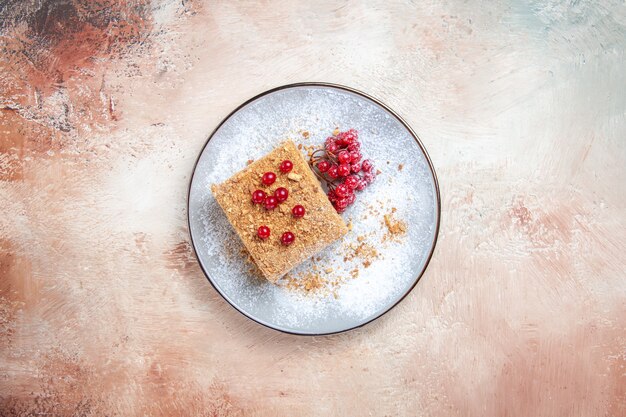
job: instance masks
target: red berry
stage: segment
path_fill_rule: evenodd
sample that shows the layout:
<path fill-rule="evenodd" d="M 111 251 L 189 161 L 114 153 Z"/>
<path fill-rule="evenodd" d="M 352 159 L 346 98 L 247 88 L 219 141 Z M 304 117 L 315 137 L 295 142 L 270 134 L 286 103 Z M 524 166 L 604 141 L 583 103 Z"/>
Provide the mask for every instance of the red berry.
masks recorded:
<path fill-rule="evenodd" d="M 274 196 L 268 196 L 265 200 L 264 206 L 266 210 L 271 210 L 275 209 L 278 204 L 278 201 L 276 197 Z"/>
<path fill-rule="evenodd" d="M 334 164 L 328 169 L 327 174 L 331 179 L 335 179 L 339 177 L 338 168 L 338 166 Z"/>
<path fill-rule="evenodd" d="M 331 166 L 330 162 L 326 160 L 321 160 L 323 161 L 318 162 L 317 167 L 319 171 L 323 173 L 328 171 Z"/>
<path fill-rule="evenodd" d="M 366 172 L 363 177 L 364 180 L 369 184 L 373 183 L 375 177 L 372 173 L 368 172 Z"/>
<path fill-rule="evenodd" d="M 353 193 L 346 197 L 349 205 L 350 205 L 354 203 L 356 199 L 356 195 Z"/>
<path fill-rule="evenodd" d="M 368 182 L 363 179 L 361 179 L 358 184 L 356 188 L 356 190 L 361 191 L 365 189 L 368 184 L 366 183 Z"/>
<path fill-rule="evenodd" d="M 373 163 L 368 159 L 367 159 L 362 162 L 362 170 L 365 172 L 370 172 L 373 168 Z"/>
<path fill-rule="evenodd" d="M 329 137 L 325 140 L 325 147 L 328 147 L 330 145 L 334 145 L 336 144 L 336 140 L 333 136 Z"/>
<path fill-rule="evenodd" d="M 289 173 L 293 168 L 293 163 L 289 160 L 285 160 L 283 161 L 282 161 L 279 167 L 279 170 L 283 173 Z"/>
<path fill-rule="evenodd" d="M 357 173 L 361 171 L 361 165 L 360 163 L 356 163 L 351 165 L 351 172 L 356 174 Z"/>
<path fill-rule="evenodd" d="M 270 185 L 274 183 L 276 179 L 276 174 L 272 172 L 265 172 L 267 173 L 263 174 L 262 180 L 263 184 L 268 185 Z"/>
<path fill-rule="evenodd" d="M 332 143 L 327 145 L 326 144 L 326 148 L 327 152 L 332 154 L 336 153 L 339 148 L 337 144 L 336 143 Z"/>
<path fill-rule="evenodd" d="M 352 142 L 347 146 L 348 151 L 352 152 L 355 151 L 359 151 L 361 144 L 360 143 L 355 141 L 356 142 Z"/>
<path fill-rule="evenodd" d="M 262 239 L 267 239 L 270 235 L 270 231 L 269 227 L 263 225 L 258 228 L 257 233 L 258 237 Z"/>
<path fill-rule="evenodd" d="M 283 202 L 287 199 L 289 194 L 287 189 L 283 187 L 278 187 L 274 192 L 274 196 L 277 200 L 279 203 Z"/>
<path fill-rule="evenodd" d="M 347 198 L 340 198 L 342 199 L 338 199 L 335 203 L 336 209 L 339 209 L 344 210 L 348 207 L 349 203 Z"/>
<path fill-rule="evenodd" d="M 348 145 L 358 140 L 358 132 L 353 129 L 351 129 L 345 132 L 341 132 L 337 137 L 340 142 L 344 145 Z"/>
<path fill-rule="evenodd" d="M 358 177 L 354 175 L 350 175 L 344 180 L 344 184 L 348 186 L 348 188 L 353 189 L 355 189 L 357 186 L 359 182 L 359 178 Z"/>
<path fill-rule="evenodd" d="M 350 192 L 350 190 L 346 184 L 343 183 L 338 185 L 337 186 L 334 191 L 336 195 L 340 198 L 346 197 Z"/>
<path fill-rule="evenodd" d="M 330 190 L 327 194 L 328 198 L 331 203 L 334 203 L 337 199 L 337 197 L 334 191 Z"/>
<path fill-rule="evenodd" d="M 295 236 L 292 232 L 288 231 L 286 232 L 284 232 L 281 237 L 281 243 L 286 246 L 287 246 L 291 245 L 294 241 L 295 240 Z"/>
<path fill-rule="evenodd" d="M 357 151 L 351 151 L 350 153 L 349 151 L 350 158 L 350 162 L 353 164 L 359 162 L 362 157 L 362 155 Z"/>
<path fill-rule="evenodd" d="M 301 205 L 297 205 L 293 207 L 292 212 L 293 217 L 297 218 L 301 218 L 305 215 L 306 211 L 304 207 Z"/>
<path fill-rule="evenodd" d="M 261 204 L 265 201 L 266 197 L 267 196 L 265 192 L 261 190 L 257 190 L 252 193 L 252 202 L 255 204 Z"/>
<path fill-rule="evenodd" d="M 337 172 L 340 177 L 344 177 L 350 174 L 351 170 L 351 169 L 350 165 L 346 163 L 343 163 L 339 165 Z"/>
<path fill-rule="evenodd" d="M 341 151 L 337 156 L 338 161 L 341 163 L 348 163 L 351 161 L 351 157 L 349 152 L 347 151 Z"/>

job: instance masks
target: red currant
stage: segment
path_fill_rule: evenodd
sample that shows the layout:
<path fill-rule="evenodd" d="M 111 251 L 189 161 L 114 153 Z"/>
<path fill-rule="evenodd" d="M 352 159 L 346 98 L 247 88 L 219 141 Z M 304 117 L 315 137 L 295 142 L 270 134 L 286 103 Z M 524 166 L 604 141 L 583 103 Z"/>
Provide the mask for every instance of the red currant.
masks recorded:
<path fill-rule="evenodd" d="M 336 140 L 333 136 L 329 137 L 325 140 L 325 147 L 327 147 L 331 145 L 336 145 Z"/>
<path fill-rule="evenodd" d="M 255 204 L 260 204 L 264 203 L 265 200 L 267 195 L 266 194 L 264 191 L 260 190 L 257 190 L 252 193 L 252 202 Z"/>
<path fill-rule="evenodd" d="M 336 143 L 332 143 L 328 145 L 326 145 L 326 148 L 327 152 L 332 154 L 336 153 L 339 148 L 337 144 Z"/>
<path fill-rule="evenodd" d="M 347 146 L 348 151 L 352 152 L 355 151 L 359 151 L 361 144 L 360 143 L 355 141 L 356 142 L 352 142 Z"/>
<path fill-rule="evenodd" d="M 348 188 L 353 189 L 355 189 L 357 186 L 359 182 L 359 178 L 358 177 L 354 175 L 350 175 L 344 180 L 344 184 L 348 186 Z"/>
<path fill-rule="evenodd" d="M 289 193 L 287 189 L 283 187 L 278 187 L 274 192 L 274 196 L 277 200 L 280 203 L 285 201 L 288 197 Z"/>
<path fill-rule="evenodd" d="M 304 207 L 301 205 L 297 205 L 293 207 L 292 212 L 293 217 L 297 218 L 301 218 L 305 215 L 306 211 Z"/>
<path fill-rule="evenodd" d="M 352 205 L 355 201 L 356 199 L 356 195 L 353 193 L 346 197 L 348 201 L 348 205 Z"/>
<path fill-rule="evenodd" d="M 334 191 L 330 190 L 327 194 L 328 198 L 331 203 L 334 203 L 337 199 L 337 197 Z"/>
<path fill-rule="evenodd" d="M 289 160 L 286 160 L 282 161 L 279 167 L 279 169 L 281 172 L 282 173 L 289 173 L 293 168 L 293 163 Z"/>
<path fill-rule="evenodd" d="M 356 174 L 357 173 L 361 171 L 361 165 L 360 163 L 356 163 L 351 165 L 351 172 Z"/>
<path fill-rule="evenodd" d="M 331 166 L 330 162 L 326 160 L 321 160 L 323 161 L 318 162 L 317 167 L 319 171 L 323 173 L 328 171 Z"/>
<path fill-rule="evenodd" d="M 337 156 L 338 161 L 341 163 L 348 163 L 351 161 L 351 157 L 349 152 L 347 151 L 341 151 Z"/>
<path fill-rule="evenodd" d="M 351 151 L 350 153 L 349 151 L 350 158 L 350 162 L 354 164 L 355 163 L 359 162 L 362 157 L 362 155 L 357 151 Z"/>
<path fill-rule="evenodd" d="M 336 195 L 340 198 L 346 197 L 350 192 L 350 190 L 346 184 L 342 183 L 342 184 L 337 185 L 334 191 Z"/>
<path fill-rule="evenodd" d="M 278 201 L 276 197 L 274 196 L 269 196 L 265 199 L 264 208 L 267 210 L 272 210 L 276 208 L 278 204 Z"/>
<path fill-rule="evenodd" d="M 286 246 L 287 246 L 291 245 L 294 241 L 295 240 L 295 236 L 292 232 L 288 231 L 286 232 L 284 232 L 281 237 L 281 243 Z"/>
<path fill-rule="evenodd" d="M 335 206 L 338 211 L 341 210 L 341 211 L 345 210 L 348 206 L 349 205 L 348 200 L 347 198 L 340 198 L 342 199 L 338 199 L 335 203 Z"/>
<path fill-rule="evenodd" d="M 368 184 L 364 179 L 360 179 L 356 188 L 356 190 L 361 191 L 365 189 Z"/>
<path fill-rule="evenodd" d="M 267 239 L 270 235 L 270 231 L 269 227 L 263 225 L 259 227 L 257 231 L 257 236 L 262 239 Z"/>
<path fill-rule="evenodd" d="M 364 180 L 369 184 L 373 183 L 375 176 L 370 172 L 366 172 L 363 177 Z"/>
<path fill-rule="evenodd" d="M 331 179 L 335 179 L 339 177 L 338 168 L 338 166 L 334 164 L 328 169 L 327 174 Z"/>
<path fill-rule="evenodd" d="M 344 177 L 350 174 L 351 170 L 351 169 L 350 165 L 346 163 L 343 163 L 339 165 L 337 172 L 340 177 Z"/>
<path fill-rule="evenodd" d="M 367 159 L 362 162 L 362 170 L 365 172 L 370 172 L 373 168 L 373 163 L 368 159 Z"/>
<path fill-rule="evenodd" d="M 274 183 L 276 179 L 276 174 L 272 172 L 267 172 L 263 174 L 262 180 L 263 184 L 268 185 L 270 185 Z"/>

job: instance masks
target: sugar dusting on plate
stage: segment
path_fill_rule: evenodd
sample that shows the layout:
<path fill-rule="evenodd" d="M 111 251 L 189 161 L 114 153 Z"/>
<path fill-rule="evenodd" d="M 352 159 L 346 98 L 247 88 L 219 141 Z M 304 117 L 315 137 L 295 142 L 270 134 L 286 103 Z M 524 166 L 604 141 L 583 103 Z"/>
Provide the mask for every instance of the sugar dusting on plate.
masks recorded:
<path fill-rule="evenodd" d="M 423 268 L 432 245 L 437 221 L 437 207 L 434 181 L 420 148 L 402 124 L 377 104 L 357 95 L 337 89 L 316 87 L 297 87 L 278 91 L 260 98 L 241 109 L 222 125 L 209 142 L 200 159 L 193 179 L 190 197 L 190 225 L 199 258 L 205 270 L 221 293 L 243 312 L 261 322 L 284 330 L 302 333 L 328 333 L 357 326 L 384 312 L 411 288 Z M 278 143 L 289 138 L 302 145 L 303 155 L 312 146 L 320 146 L 337 127 L 343 130 L 351 128 L 358 130 L 364 156 L 374 160 L 380 173 L 375 182 L 359 195 L 355 203 L 342 216 L 351 223 L 351 231 L 342 239 L 296 268 L 276 286 L 256 277 L 242 252 L 243 246 L 209 192 L 210 185 L 224 180 L 244 167 L 251 160 L 259 158 L 273 149 Z"/>

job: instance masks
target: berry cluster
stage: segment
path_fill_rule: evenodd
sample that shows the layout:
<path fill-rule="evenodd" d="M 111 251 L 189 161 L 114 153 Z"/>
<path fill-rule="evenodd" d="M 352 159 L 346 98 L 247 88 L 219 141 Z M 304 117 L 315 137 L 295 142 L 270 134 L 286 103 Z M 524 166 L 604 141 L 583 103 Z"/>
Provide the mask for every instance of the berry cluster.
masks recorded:
<path fill-rule="evenodd" d="M 356 200 L 355 192 L 363 190 L 374 181 L 376 175 L 372 161 L 368 159 L 363 160 L 360 151 L 361 145 L 358 139 L 358 132 L 353 129 L 339 133 L 326 139 L 324 149 L 319 149 L 312 154 L 310 162 L 317 176 L 326 183 L 328 190 L 327 195 L 337 212 L 341 213 Z"/>
<path fill-rule="evenodd" d="M 253 192 L 251 198 L 253 204 L 262 204 L 266 210 L 273 210 L 277 207 L 279 203 L 282 203 L 288 199 L 289 193 L 287 189 L 283 187 L 278 187 L 269 197 L 265 191 L 258 189 Z M 261 179 L 262 184 L 266 186 L 270 186 L 276 181 L 277 177 L 274 172 L 265 172 Z M 285 231 L 281 237 L 281 243 L 286 246 L 292 244 L 295 239 L 295 235 L 290 231 Z M 271 233 L 270 228 L 265 225 L 261 225 L 257 230 L 257 236 L 263 240 L 269 238 Z M 295 205 L 292 209 L 292 214 L 294 218 L 303 218 L 306 212 L 305 208 L 301 205 Z M 279 169 L 281 173 L 285 174 L 290 172 L 293 168 L 293 162 L 286 160 L 281 162 Z"/>

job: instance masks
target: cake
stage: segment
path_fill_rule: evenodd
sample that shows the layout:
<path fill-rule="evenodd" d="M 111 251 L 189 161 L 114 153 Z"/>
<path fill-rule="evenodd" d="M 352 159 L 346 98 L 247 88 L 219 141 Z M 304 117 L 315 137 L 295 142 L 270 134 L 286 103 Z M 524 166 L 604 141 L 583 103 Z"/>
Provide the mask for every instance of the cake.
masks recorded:
<path fill-rule="evenodd" d="M 212 184 L 211 191 L 260 271 L 267 280 L 275 282 L 300 263 L 314 255 L 347 233 L 348 228 L 329 200 L 308 164 L 292 141 L 286 141 L 262 158 L 253 162 L 221 184 Z"/>

